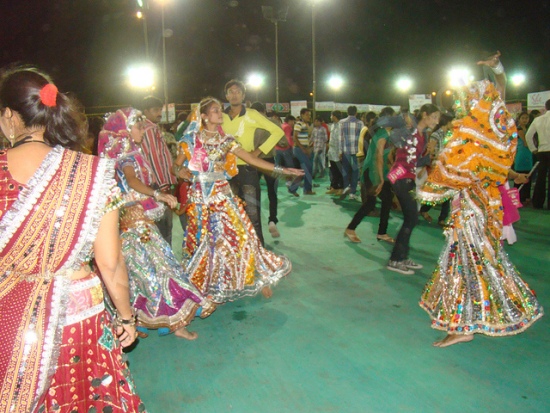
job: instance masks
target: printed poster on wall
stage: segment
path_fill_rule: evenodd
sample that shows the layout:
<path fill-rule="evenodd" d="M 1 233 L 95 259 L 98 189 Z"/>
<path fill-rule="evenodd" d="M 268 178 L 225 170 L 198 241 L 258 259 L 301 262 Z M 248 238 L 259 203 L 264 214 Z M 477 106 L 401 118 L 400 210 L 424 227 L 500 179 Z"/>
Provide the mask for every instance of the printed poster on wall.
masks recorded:
<path fill-rule="evenodd" d="M 175 122 L 176 118 L 175 103 L 171 103 L 167 105 L 163 105 L 161 121 L 160 123 L 171 123 Z"/>

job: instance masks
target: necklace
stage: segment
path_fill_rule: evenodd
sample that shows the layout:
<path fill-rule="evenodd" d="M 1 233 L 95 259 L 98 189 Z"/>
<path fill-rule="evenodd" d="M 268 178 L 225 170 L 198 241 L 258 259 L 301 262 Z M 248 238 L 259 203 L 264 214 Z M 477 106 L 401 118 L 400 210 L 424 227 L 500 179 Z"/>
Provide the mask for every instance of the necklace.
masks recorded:
<path fill-rule="evenodd" d="M 220 136 L 219 132 L 215 132 L 214 136 L 207 136 L 205 132 L 207 131 L 202 129 L 201 133 L 200 138 L 203 147 L 207 154 L 208 159 L 211 161 L 215 161 L 219 160 L 220 156 Z"/>
<path fill-rule="evenodd" d="M 22 145 L 28 143 L 36 142 L 44 144 L 48 146 L 50 146 L 47 142 L 40 140 L 35 140 L 31 137 L 33 136 L 27 136 L 22 139 L 16 142 L 12 145 L 12 149 Z"/>

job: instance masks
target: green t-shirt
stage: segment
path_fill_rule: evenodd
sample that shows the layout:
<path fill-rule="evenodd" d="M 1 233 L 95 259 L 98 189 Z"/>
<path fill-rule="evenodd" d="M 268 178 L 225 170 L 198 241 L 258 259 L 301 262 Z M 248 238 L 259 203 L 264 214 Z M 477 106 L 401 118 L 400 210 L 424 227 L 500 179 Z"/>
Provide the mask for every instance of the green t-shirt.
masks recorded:
<path fill-rule="evenodd" d="M 378 175 L 376 163 L 376 152 L 378 143 L 381 139 L 385 139 L 386 141 L 383 154 L 383 170 L 384 180 L 388 180 L 387 176 L 389 172 L 388 158 L 391 151 L 391 144 L 389 140 L 389 132 L 384 128 L 379 128 L 371 140 L 369 146 L 366 158 L 363 165 L 363 170 L 368 169 L 369 171 L 369 178 L 374 186 L 376 186 L 380 183 L 380 179 Z"/>

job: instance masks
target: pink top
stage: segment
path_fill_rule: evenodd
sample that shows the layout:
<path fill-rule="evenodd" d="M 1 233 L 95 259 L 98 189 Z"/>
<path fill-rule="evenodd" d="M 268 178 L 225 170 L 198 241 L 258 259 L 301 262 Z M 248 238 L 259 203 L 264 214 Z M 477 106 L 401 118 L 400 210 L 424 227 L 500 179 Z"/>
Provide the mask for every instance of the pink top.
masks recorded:
<path fill-rule="evenodd" d="M 421 157 L 425 146 L 425 140 L 424 135 L 417 130 L 415 130 L 411 136 L 405 141 L 405 145 L 402 147 L 397 149 L 396 154 L 396 159 L 389 173 L 390 174 L 399 170 L 397 180 L 402 179 L 416 179 L 416 168 L 418 159 Z"/>
<path fill-rule="evenodd" d="M 277 150 L 285 150 L 292 149 L 294 145 L 293 140 L 293 128 L 287 123 L 283 123 L 281 126 L 284 132 L 289 145 L 288 147 L 285 147 L 275 146 L 276 151 Z"/>

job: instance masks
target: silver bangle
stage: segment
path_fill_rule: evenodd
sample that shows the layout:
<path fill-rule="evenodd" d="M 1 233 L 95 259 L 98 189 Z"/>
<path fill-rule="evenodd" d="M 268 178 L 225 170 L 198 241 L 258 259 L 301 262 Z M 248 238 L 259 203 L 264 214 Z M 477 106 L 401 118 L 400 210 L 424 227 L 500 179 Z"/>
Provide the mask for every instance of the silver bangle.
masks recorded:
<path fill-rule="evenodd" d="M 276 165 L 275 165 L 273 170 L 272 173 L 273 176 L 278 177 L 284 175 L 284 168 L 280 166 Z"/>
<path fill-rule="evenodd" d="M 158 200 L 158 198 L 160 195 L 160 191 L 158 190 L 154 190 L 153 194 L 153 198 L 156 200 Z"/>
<path fill-rule="evenodd" d="M 491 67 L 491 70 L 497 75 L 503 74 L 504 72 L 504 68 L 501 61 L 499 61 L 497 66 L 495 67 Z"/>

